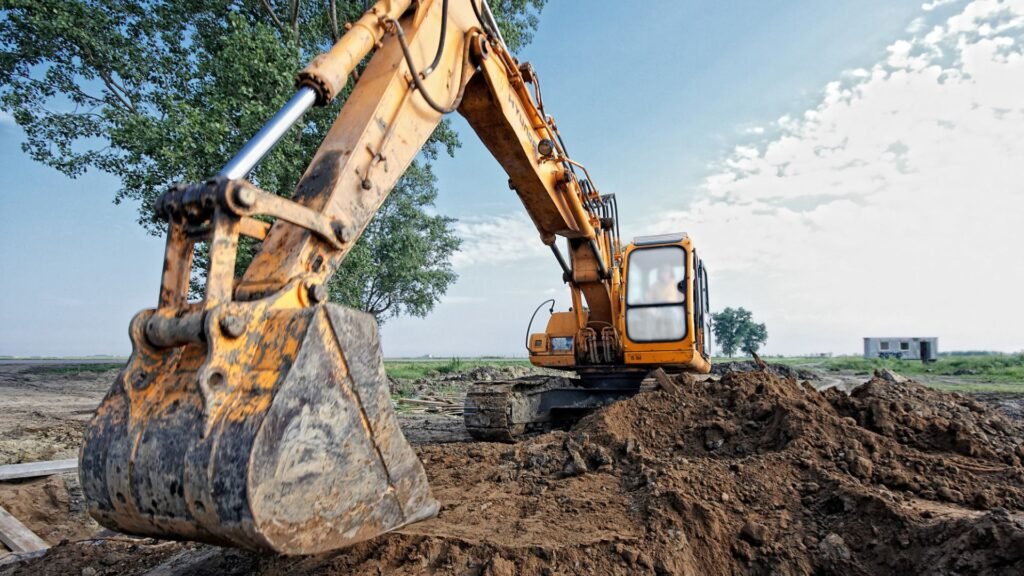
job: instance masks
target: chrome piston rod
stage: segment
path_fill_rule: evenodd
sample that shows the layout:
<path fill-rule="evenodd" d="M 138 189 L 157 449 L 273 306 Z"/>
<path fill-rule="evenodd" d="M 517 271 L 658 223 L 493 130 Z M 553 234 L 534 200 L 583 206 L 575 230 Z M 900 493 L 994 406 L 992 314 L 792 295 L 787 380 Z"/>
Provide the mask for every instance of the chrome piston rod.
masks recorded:
<path fill-rule="evenodd" d="M 313 106 L 317 98 L 316 94 L 310 87 L 302 87 L 221 170 L 218 175 L 230 179 L 237 179 L 246 176 L 281 139 L 290 128 L 301 118 L 303 114 Z"/>

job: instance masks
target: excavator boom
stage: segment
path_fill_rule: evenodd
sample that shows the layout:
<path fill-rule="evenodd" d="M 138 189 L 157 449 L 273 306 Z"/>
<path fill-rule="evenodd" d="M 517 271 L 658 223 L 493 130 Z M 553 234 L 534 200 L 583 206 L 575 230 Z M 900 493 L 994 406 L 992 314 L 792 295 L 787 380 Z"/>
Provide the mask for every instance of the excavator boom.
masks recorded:
<path fill-rule="evenodd" d="M 125 533 L 203 541 L 288 554 L 309 554 L 344 547 L 437 513 L 421 463 L 400 431 L 391 406 L 375 322 L 372 316 L 327 302 L 326 283 L 445 114 L 458 109 L 504 168 L 545 244 L 551 246 L 575 295 L 577 321 L 614 323 L 619 312 L 618 237 L 606 201 L 564 149 L 553 120 L 543 110 L 534 72 L 509 54 L 486 3 L 475 0 L 379 0 L 335 44 L 298 75 L 298 93 L 214 179 L 170 188 L 157 202 L 156 214 L 167 222 L 167 242 L 158 306 L 135 315 L 128 330 L 134 351 L 87 428 L 80 457 L 80 477 L 90 512 L 101 524 Z M 261 190 L 243 178 L 310 106 L 328 104 L 342 91 L 359 62 L 373 55 L 290 199 Z M 203 300 L 187 300 L 194 248 L 203 241 L 210 247 Z M 240 235 L 263 241 L 242 278 L 233 276 Z M 569 261 L 557 250 L 556 235 L 569 240 Z"/>

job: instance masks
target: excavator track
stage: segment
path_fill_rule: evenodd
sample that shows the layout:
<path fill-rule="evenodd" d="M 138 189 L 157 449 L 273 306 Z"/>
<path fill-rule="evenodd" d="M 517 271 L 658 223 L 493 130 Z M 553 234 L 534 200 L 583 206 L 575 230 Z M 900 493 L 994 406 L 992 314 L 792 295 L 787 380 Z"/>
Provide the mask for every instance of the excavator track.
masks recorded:
<path fill-rule="evenodd" d="M 480 384 L 470 389 L 466 396 L 464 406 L 464 420 L 467 431 L 475 440 L 491 442 L 513 442 L 525 434 L 525 427 L 511 423 L 511 406 L 514 394 L 513 385 L 503 384 Z"/>
<path fill-rule="evenodd" d="M 469 387 L 464 404 L 464 421 L 467 432 L 476 440 L 490 442 L 515 442 L 527 436 L 549 431 L 556 427 L 570 425 L 590 411 L 636 394 L 640 389 L 639 385 L 587 386 L 582 379 L 553 376 L 531 376 L 507 381 L 477 383 Z"/>
<path fill-rule="evenodd" d="M 539 394 L 546 390 L 575 385 L 571 379 L 562 377 L 533 376 L 505 381 L 476 383 L 469 388 L 464 403 L 464 420 L 467 431 L 474 439 L 491 442 L 514 442 L 531 432 L 541 432 L 551 427 L 544 422 L 536 422 L 531 413 L 535 410 Z"/>

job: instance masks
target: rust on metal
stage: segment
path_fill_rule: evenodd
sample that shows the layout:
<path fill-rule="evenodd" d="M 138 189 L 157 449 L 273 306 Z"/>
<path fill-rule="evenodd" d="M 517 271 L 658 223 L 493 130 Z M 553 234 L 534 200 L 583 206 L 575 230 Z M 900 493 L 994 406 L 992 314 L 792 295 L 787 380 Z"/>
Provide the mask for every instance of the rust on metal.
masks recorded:
<path fill-rule="evenodd" d="M 129 326 L 133 353 L 86 430 L 78 470 L 91 515 L 103 525 L 123 533 L 201 541 L 288 554 L 310 554 L 340 548 L 436 514 L 438 508 L 419 460 L 401 433 L 391 406 L 374 317 L 326 302 L 326 289 L 317 274 L 300 275 L 270 296 L 246 301 L 234 299 L 234 270 L 242 219 L 267 214 L 317 233 L 335 234 L 329 220 L 290 200 L 272 199 L 246 182 L 213 180 L 199 185 L 172 187 L 157 203 L 159 213 L 168 220 L 169 230 L 159 308 L 139 312 Z M 210 243 L 205 296 L 201 302 L 187 302 L 192 250 L 199 240 Z"/>
<path fill-rule="evenodd" d="M 88 427 L 81 455 L 80 476 L 92 514 L 102 525 L 125 533 L 203 541 L 288 554 L 308 554 L 340 548 L 436 514 L 437 504 L 432 497 L 420 462 L 402 435 L 390 403 L 375 321 L 371 315 L 330 304 L 298 309 L 274 309 L 270 301 L 225 305 L 235 317 L 249 317 L 263 326 L 234 340 L 220 333 L 220 323 L 206 322 L 206 343 L 159 349 L 147 343 L 142 331 L 153 312 L 143 311 L 132 324 L 133 355 Z M 213 310 L 210 314 L 224 319 L 227 310 Z"/>

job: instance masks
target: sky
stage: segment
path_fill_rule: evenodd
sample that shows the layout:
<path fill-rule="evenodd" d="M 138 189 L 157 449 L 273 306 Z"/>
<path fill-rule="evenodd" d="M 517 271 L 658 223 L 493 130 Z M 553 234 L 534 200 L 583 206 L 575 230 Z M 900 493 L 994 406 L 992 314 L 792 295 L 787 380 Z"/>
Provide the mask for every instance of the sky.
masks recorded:
<path fill-rule="evenodd" d="M 744 306 L 769 328 L 765 354 L 858 353 L 864 336 L 938 336 L 940 350 L 1024 350 L 1024 267 L 1017 252 L 1024 241 L 1024 1 L 917 0 L 650 2 L 639 15 L 633 2 L 549 1 L 532 44 L 521 53 L 540 74 L 547 111 L 556 118 L 572 157 L 587 165 L 601 191 L 618 195 L 624 238 L 678 230 L 690 233 L 710 270 L 711 308 Z M 127 325 L 134 312 L 156 304 L 163 244 L 136 225 L 136 206 L 111 204 L 118 182 L 94 172 L 73 181 L 33 162 L 18 148 L 24 134 L 0 111 L 0 294 L 0 355 L 128 354 Z M 458 116 L 453 118 L 463 144 L 454 157 L 436 162 L 440 193 L 437 210 L 455 217 L 464 246 L 453 261 L 460 278 L 428 318 L 392 318 L 381 329 L 386 356 L 524 355 L 524 337 L 533 308 L 549 297 L 566 309 L 570 301 L 557 264 L 539 240 L 500 167 Z"/>

